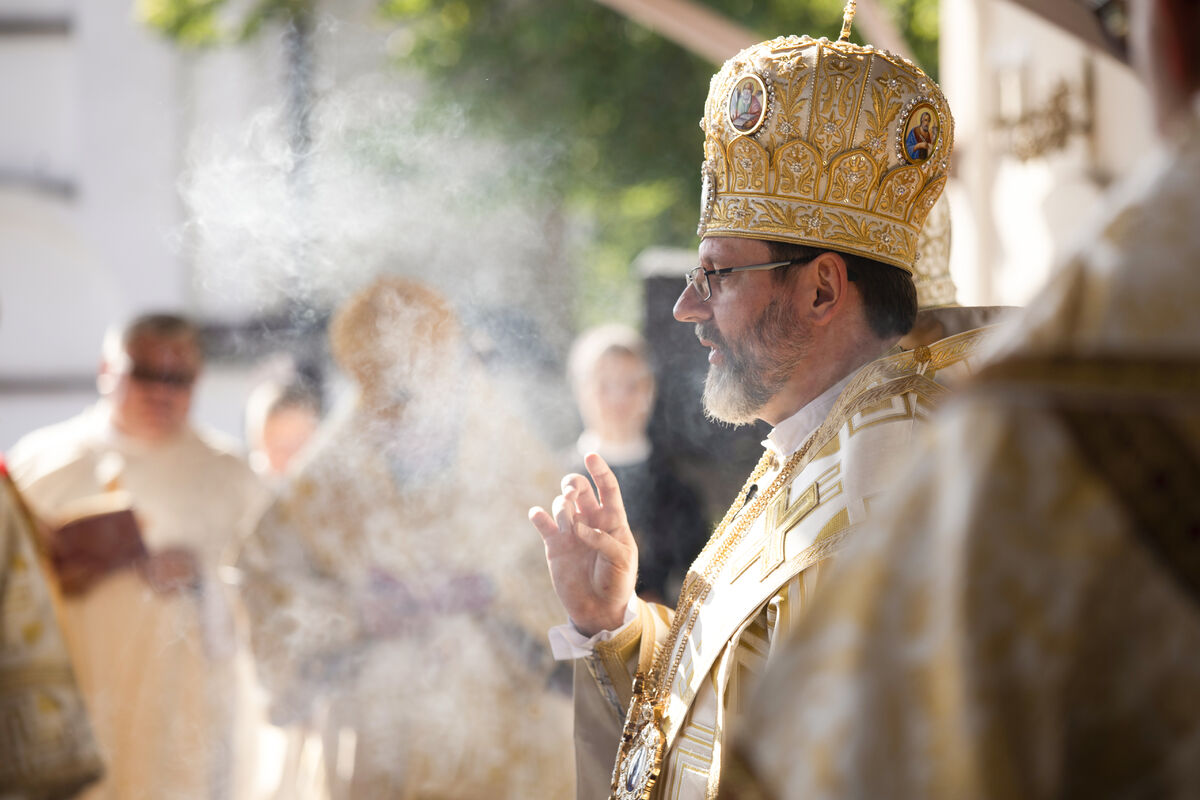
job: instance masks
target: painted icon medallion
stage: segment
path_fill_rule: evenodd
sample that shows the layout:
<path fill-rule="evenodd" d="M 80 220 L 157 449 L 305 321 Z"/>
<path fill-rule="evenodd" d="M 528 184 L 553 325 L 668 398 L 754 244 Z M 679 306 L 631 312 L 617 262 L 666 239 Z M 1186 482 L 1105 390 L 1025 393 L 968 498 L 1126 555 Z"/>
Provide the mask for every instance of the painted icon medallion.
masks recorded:
<path fill-rule="evenodd" d="M 762 79 L 757 74 L 749 73 L 739 78 L 735 83 L 729 97 L 728 120 L 735 131 L 744 135 L 751 135 L 758 131 L 765 120 L 769 98 L 767 89 Z"/>
<path fill-rule="evenodd" d="M 920 101 L 915 103 L 903 118 L 904 122 L 897 132 L 898 139 L 897 146 L 898 153 L 903 160 L 912 164 L 923 163 L 931 157 L 937 147 L 941 126 L 937 110 L 930 102 Z"/>

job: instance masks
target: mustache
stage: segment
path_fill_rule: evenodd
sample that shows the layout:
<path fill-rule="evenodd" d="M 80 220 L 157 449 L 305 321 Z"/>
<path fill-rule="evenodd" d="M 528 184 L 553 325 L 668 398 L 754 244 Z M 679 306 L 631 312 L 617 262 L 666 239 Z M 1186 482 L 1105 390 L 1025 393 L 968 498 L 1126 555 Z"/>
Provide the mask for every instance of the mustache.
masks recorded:
<path fill-rule="evenodd" d="M 719 347 L 724 348 L 726 344 L 715 323 L 709 322 L 702 322 L 696 324 L 695 332 L 698 339 L 709 342 Z"/>

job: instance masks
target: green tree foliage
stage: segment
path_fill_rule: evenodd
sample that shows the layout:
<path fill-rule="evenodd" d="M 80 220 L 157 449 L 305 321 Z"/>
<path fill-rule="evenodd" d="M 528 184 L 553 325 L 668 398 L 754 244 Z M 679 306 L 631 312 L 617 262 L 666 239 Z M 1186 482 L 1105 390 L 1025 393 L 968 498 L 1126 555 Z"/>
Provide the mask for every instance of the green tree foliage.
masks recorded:
<path fill-rule="evenodd" d="M 592 306 L 611 314 L 609 299 L 629 284 L 629 260 L 642 248 L 652 245 L 694 246 L 698 212 L 702 135 L 698 123 L 714 66 L 593 0 L 384 0 L 382 13 L 401 25 L 398 59 L 428 74 L 442 97 L 466 105 L 479 124 L 495 127 L 504 135 L 552 140 L 561 156 L 551 164 L 568 208 L 594 225 L 584 258 L 587 266 L 581 312 Z M 838 36 L 843 0 L 707 0 L 707 5 L 765 37 L 787 33 Z M 933 66 L 936 54 L 937 0 L 892 0 L 890 5 L 919 58 Z"/>
<path fill-rule="evenodd" d="M 643 248 L 654 245 L 695 246 L 703 138 L 698 124 L 714 65 L 593 0 L 379 0 L 381 18 L 396 25 L 392 49 L 399 66 L 424 73 L 431 85 L 429 113 L 436 114 L 439 103 L 462 106 L 481 131 L 512 139 L 546 143 L 545 170 L 558 197 L 548 199 L 563 206 L 571 219 L 584 221 L 584 239 L 575 257 L 582 268 L 580 307 L 583 317 L 635 316 L 635 292 L 629 270 L 630 260 Z M 257 0 L 249 17 L 233 27 L 219 25 L 227 0 L 139 0 L 143 19 L 183 43 L 215 42 L 226 29 L 249 35 L 266 20 L 309 11 L 314 0 Z M 704 0 L 707 5 L 765 37 L 791 33 L 836 37 L 840 29 L 843 0 Z M 936 76 L 937 0 L 884 0 L 920 62 Z M 335 3 L 322 3 L 321 10 L 335 10 Z"/>
<path fill-rule="evenodd" d="M 256 0 L 239 12 L 232 9 L 229 0 L 136 0 L 135 13 L 138 19 L 184 46 L 203 47 L 247 40 L 256 35 L 268 21 L 286 21 L 312 14 L 316 0 Z"/>

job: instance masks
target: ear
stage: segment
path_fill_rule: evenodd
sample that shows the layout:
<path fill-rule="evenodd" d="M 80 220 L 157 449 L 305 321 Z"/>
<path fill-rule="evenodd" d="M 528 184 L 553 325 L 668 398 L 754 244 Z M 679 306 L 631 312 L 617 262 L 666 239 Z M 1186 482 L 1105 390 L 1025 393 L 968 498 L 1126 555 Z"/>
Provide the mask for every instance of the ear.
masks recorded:
<path fill-rule="evenodd" d="M 802 274 L 806 279 L 805 304 L 803 308 L 809 315 L 814 324 L 825 325 L 832 321 L 845 303 L 849 289 L 846 261 L 839 254 L 827 251 L 816 258 Z"/>

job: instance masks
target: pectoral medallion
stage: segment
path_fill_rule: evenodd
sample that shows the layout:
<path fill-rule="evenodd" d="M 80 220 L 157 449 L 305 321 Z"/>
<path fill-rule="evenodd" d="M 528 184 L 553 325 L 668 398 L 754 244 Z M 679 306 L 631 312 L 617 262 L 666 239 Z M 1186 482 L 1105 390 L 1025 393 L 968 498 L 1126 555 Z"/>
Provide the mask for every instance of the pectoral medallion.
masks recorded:
<path fill-rule="evenodd" d="M 613 774 L 610 800 L 647 800 L 660 773 L 665 741 L 661 706 L 654 705 L 645 691 L 645 679 L 640 673 L 634 680 L 634 690 Z"/>

